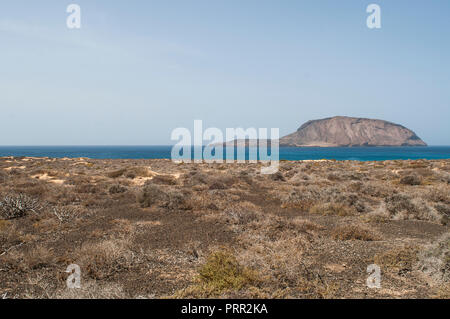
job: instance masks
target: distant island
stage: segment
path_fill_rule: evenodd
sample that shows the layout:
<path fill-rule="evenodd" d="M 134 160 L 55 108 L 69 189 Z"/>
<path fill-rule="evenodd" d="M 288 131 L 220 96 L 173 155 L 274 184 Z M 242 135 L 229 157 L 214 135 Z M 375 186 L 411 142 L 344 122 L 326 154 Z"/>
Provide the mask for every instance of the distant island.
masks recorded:
<path fill-rule="evenodd" d="M 280 146 L 299 147 L 352 147 L 375 146 L 426 146 L 428 145 L 411 130 L 401 125 L 382 120 L 341 116 L 327 118 L 309 121 L 305 123 L 295 132 L 286 136 L 282 137 L 279 141 Z M 225 143 L 225 145 L 232 145 L 234 144 L 238 146 L 249 145 L 249 140 L 235 140 Z"/>

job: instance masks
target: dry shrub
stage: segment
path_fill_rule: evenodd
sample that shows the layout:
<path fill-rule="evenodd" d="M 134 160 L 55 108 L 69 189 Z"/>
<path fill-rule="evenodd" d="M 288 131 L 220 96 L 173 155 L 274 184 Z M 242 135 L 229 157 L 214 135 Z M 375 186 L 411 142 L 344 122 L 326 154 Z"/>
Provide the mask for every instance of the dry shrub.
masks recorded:
<path fill-rule="evenodd" d="M 421 185 L 422 181 L 420 177 L 416 175 L 408 175 L 406 176 L 405 176 L 400 179 L 400 183 L 406 185 L 413 185 L 411 186 Z"/>
<path fill-rule="evenodd" d="M 218 190 L 227 189 L 231 187 L 236 183 L 236 179 L 234 177 L 225 175 L 221 175 L 219 176 L 215 176 L 210 178 L 207 183 L 208 183 L 210 191 L 211 190 Z"/>
<path fill-rule="evenodd" d="M 23 272 L 45 268 L 52 267 L 56 264 L 56 258 L 52 249 L 46 247 L 42 245 L 37 245 L 39 246 L 30 247 L 23 250 L 16 249 L 8 251 L 3 257 L 3 262 L 13 268 Z"/>
<path fill-rule="evenodd" d="M 304 254 L 310 246 L 302 236 L 282 236 L 283 238 L 273 240 L 269 240 L 254 233 L 244 241 L 246 244 L 240 255 L 243 264 L 258 270 L 261 275 L 261 283 L 257 288 L 253 286 L 252 296 L 259 298 L 330 298 L 335 295 L 337 287 L 331 283 L 322 278 L 316 267 L 306 264 L 306 260 Z"/>
<path fill-rule="evenodd" d="M 315 186 L 311 186 L 313 187 L 294 188 L 286 197 L 282 198 L 282 208 L 298 208 L 304 211 L 307 211 L 313 206 L 320 200 L 320 189 Z"/>
<path fill-rule="evenodd" d="M 318 204 L 313 206 L 309 211 L 310 213 L 315 214 L 323 215 L 328 216 L 326 215 L 339 216 L 351 216 L 355 214 L 355 211 L 351 208 L 342 204 L 334 203 L 328 203 L 324 204 Z"/>
<path fill-rule="evenodd" d="M 244 287 L 252 285 L 258 282 L 258 274 L 252 269 L 242 266 L 237 260 L 231 250 L 224 248 L 212 253 L 207 259 L 206 263 L 200 267 L 196 281 L 193 285 L 177 293 L 174 297 L 197 297 L 210 297 L 217 296 L 230 291 L 238 291 L 244 288 Z"/>
<path fill-rule="evenodd" d="M 56 291 L 50 295 L 50 298 L 55 299 L 124 299 L 129 297 L 124 291 L 121 285 L 117 283 L 104 283 L 92 280 L 83 280 L 80 289 L 68 289 L 66 288 Z"/>
<path fill-rule="evenodd" d="M 136 178 L 137 177 L 152 177 L 153 175 L 147 167 L 134 167 L 126 169 L 125 176 L 126 177 L 132 179 Z"/>
<path fill-rule="evenodd" d="M 18 195 L 8 195 L 4 197 L 0 202 L 0 218 L 5 219 L 12 219 L 19 218 L 25 216 L 31 212 L 38 214 L 41 207 L 37 200 L 30 197 L 24 194 L 20 194 Z"/>
<path fill-rule="evenodd" d="M 297 218 L 291 220 L 286 218 L 272 215 L 261 215 L 259 218 L 249 223 L 246 231 L 241 233 L 238 239 L 243 248 L 238 255 L 242 264 L 252 269 L 257 269 L 261 275 L 261 285 L 249 289 L 243 296 L 273 298 L 300 297 L 305 298 L 327 298 L 333 295 L 332 285 L 322 280 L 315 268 L 305 265 L 304 252 L 311 248 L 310 242 L 323 227 L 308 221 Z"/>
<path fill-rule="evenodd" d="M 2 184 L 8 181 L 9 177 L 9 175 L 3 171 L 1 169 L 0 171 L 0 184 Z"/>
<path fill-rule="evenodd" d="M 282 182 L 286 181 L 286 179 L 283 174 L 279 171 L 275 173 L 270 175 L 270 179 L 274 181 L 282 181 Z"/>
<path fill-rule="evenodd" d="M 218 292 L 229 289 L 238 290 L 242 288 L 242 287 L 255 281 L 256 275 L 253 271 L 240 265 L 231 251 L 223 250 L 212 253 L 208 258 L 205 264 L 200 268 L 199 273 L 200 280 L 205 284 L 214 288 L 214 290 Z"/>
<path fill-rule="evenodd" d="M 32 180 L 22 183 L 15 183 L 13 187 L 13 190 L 17 193 L 21 193 L 25 194 L 29 196 L 42 198 L 48 191 L 49 188 L 45 183 L 37 181 Z"/>
<path fill-rule="evenodd" d="M 260 209 L 255 205 L 247 201 L 238 203 L 234 204 L 234 203 L 225 208 L 224 212 L 226 220 L 229 224 L 240 226 L 244 226 L 253 221 L 258 219 L 258 218 L 262 213 Z"/>
<path fill-rule="evenodd" d="M 99 185 L 88 183 L 83 183 L 85 184 L 77 185 L 75 188 L 75 192 L 81 194 L 98 194 L 102 192 L 103 191 L 101 187 Z"/>
<path fill-rule="evenodd" d="M 117 178 L 122 176 L 126 171 L 126 169 L 120 169 L 118 170 L 117 170 L 106 173 L 106 176 L 110 178 Z"/>
<path fill-rule="evenodd" d="M 275 241 L 285 240 L 289 241 L 293 239 L 302 241 L 306 238 L 317 235 L 317 232 L 323 229 L 323 227 L 309 221 L 298 218 L 291 219 L 270 214 L 265 214 L 261 213 L 255 218 L 246 224 L 241 224 L 241 233 L 240 240 L 244 245 L 261 243 L 264 244 L 270 244 Z"/>
<path fill-rule="evenodd" d="M 302 172 L 299 172 L 294 175 L 289 179 L 289 183 L 296 186 L 300 186 L 303 184 L 304 184 L 311 179 L 310 176 Z"/>
<path fill-rule="evenodd" d="M 52 249 L 40 245 L 36 247 L 29 249 L 23 254 L 23 262 L 27 268 L 32 270 L 37 269 L 49 267 L 53 266 L 56 262 L 56 258 Z"/>
<path fill-rule="evenodd" d="M 446 233 L 441 237 L 434 243 L 426 246 L 419 252 L 419 260 L 417 266 L 418 269 L 431 277 L 438 284 L 450 282 L 450 233 Z"/>
<path fill-rule="evenodd" d="M 362 220 L 366 222 L 380 223 L 384 223 L 390 220 L 390 215 L 385 206 L 384 203 L 375 210 L 367 214 L 362 217 Z"/>
<path fill-rule="evenodd" d="M 123 193 L 127 191 L 127 188 L 118 184 L 119 185 L 114 185 L 109 188 L 109 194 L 113 195 L 114 194 L 118 194 Z"/>
<path fill-rule="evenodd" d="M 303 233 L 316 234 L 316 233 L 325 229 L 323 226 L 319 225 L 308 220 L 306 220 L 299 218 L 293 218 L 292 223 L 299 231 Z"/>
<path fill-rule="evenodd" d="M 207 184 L 210 177 L 206 174 L 200 171 L 199 171 L 194 167 L 195 168 L 188 173 L 183 175 L 184 184 L 192 186 L 196 185 Z"/>
<path fill-rule="evenodd" d="M 171 209 L 180 209 L 187 210 L 193 208 L 189 200 L 190 194 L 182 191 L 178 189 L 174 189 L 157 185 L 150 183 L 146 183 L 143 188 L 140 194 L 137 195 L 137 200 L 141 207 L 146 208 L 156 205 L 160 207 Z"/>
<path fill-rule="evenodd" d="M 331 234 L 332 238 L 336 240 L 340 240 L 344 241 L 349 240 L 374 241 L 381 240 L 381 236 L 375 232 L 368 228 L 360 225 L 355 224 L 353 225 L 349 225 L 339 226 L 334 229 Z"/>
<path fill-rule="evenodd" d="M 446 204 L 435 204 L 434 207 L 436 210 L 437 211 L 443 216 L 441 222 L 443 225 L 447 225 L 449 221 L 450 217 L 450 205 Z"/>
<path fill-rule="evenodd" d="M 381 183 L 377 181 L 373 181 L 375 182 L 365 182 L 361 184 L 357 194 L 361 194 L 366 195 L 372 197 L 380 197 L 384 198 L 389 196 L 396 192 L 396 189 L 391 186 L 386 184 L 387 183 Z"/>
<path fill-rule="evenodd" d="M 405 194 L 395 194 L 385 199 L 386 207 L 390 214 L 393 219 L 408 220 L 420 220 L 440 222 L 442 221 L 443 215 L 438 212 L 435 208 L 429 205 L 424 199 L 420 198 L 412 198 Z"/>
<path fill-rule="evenodd" d="M 82 209 L 76 206 L 57 206 L 50 209 L 51 213 L 57 218 L 59 222 L 64 223 L 70 222 L 79 217 L 82 213 Z"/>
<path fill-rule="evenodd" d="M 110 240 L 106 240 L 96 243 L 89 243 L 82 246 L 77 262 L 85 271 L 88 276 L 93 279 L 100 280 L 106 279 L 115 275 L 123 271 L 129 270 L 132 265 L 133 259 L 133 254 L 131 250 L 131 240 L 121 239 L 114 239 Z"/>
<path fill-rule="evenodd" d="M 435 294 L 431 297 L 437 299 L 449 300 L 450 298 L 450 284 L 445 284 L 443 285 L 438 287 Z"/>
<path fill-rule="evenodd" d="M 441 203 L 450 204 L 450 186 L 446 185 L 436 185 L 431 188 L 423 193 L 422 191 L 422 194 L 423 198 L 428 200 L 432 202 L 437 202 Z"/>
<path fill-rule="evenodd" d="M 413 270 L 413 266 L 417 260 L 417 248 L 408 246 L 404 247 L 396 248 L 377 254 L 374 258 L 374 263 L 382 267 L 384 271 L 392 271 L 398 274 L 404 274 Z"/>
<path fill-rule="evenodd" d="M 0 220 L 0 254 L 5 255 L 8 250 L 22 243 L 22 236 L 23 236 L 22 232 L 18 230 L 16 226 L 9 221 L 5 220 Z"/>
<path fill-rule="evenodd" d="M 152 178 L 151 182 L 155 184 L 166 185 L 177 185 L 178 183 L 177 179 L 174 176 L 170 175 L 156 175 Z"/>

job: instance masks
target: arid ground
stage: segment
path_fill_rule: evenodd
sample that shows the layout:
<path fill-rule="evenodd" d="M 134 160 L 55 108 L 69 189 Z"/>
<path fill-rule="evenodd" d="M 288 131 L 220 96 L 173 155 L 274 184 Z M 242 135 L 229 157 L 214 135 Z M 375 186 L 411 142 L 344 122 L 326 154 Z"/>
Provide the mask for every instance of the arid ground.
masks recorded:
<path fill-rule="evenodd" d="M 167 160 L 102 160 L 80 159 L 16 158 L 0 158 L 0 298 L 206 298 L 213 297 L 236 298 L 450 298 L 450 160 L 365 162 L 347 161 L 319 161 L 281 162 L 279 173 L 265 176 L 260 173 L 261 164 L 177 164 Z M 75 263 L 81 268 L 81 289 L 68 289 L 66 267 Z M 367 266 L 377 264 L 381 270 L 381 288 L 367 288 Z"/>

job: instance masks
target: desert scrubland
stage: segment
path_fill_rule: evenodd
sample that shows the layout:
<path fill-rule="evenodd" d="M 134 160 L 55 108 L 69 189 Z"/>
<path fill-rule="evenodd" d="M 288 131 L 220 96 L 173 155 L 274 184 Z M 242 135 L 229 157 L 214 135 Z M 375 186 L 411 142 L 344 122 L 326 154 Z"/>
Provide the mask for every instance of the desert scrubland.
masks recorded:
<path fill-rule="evenodd" d="M 0 158 L 0 298 L 206 298 L 213 297 L 236 298 L 450 298 L 450 160 L 386 161 L 382 162 L 330 161 L 281 161 L 279 172 L 273 175 L 260 174 L 261 164 L 177 164 L 167 160 L 117 160 L 18 158 Z M 66 267 L 75 263 L 81 268 L 81 289 L 68 289 Z M 381 288 L 367 288 L 367 267 L 372 264 L 380 265 L 381 273 Z"/>

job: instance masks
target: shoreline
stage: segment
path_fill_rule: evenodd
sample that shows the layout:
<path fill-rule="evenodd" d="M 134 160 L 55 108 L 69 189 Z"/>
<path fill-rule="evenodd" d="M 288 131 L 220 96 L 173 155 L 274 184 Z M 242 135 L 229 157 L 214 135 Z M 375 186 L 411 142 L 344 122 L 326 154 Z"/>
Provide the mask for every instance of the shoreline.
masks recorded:
<path fill-rule="evenodd" d="M 149 161 L 169 161 L 178 164 L 176 161 L 173 161 L 169 158 L 103 158 L 81 157 L 53 157 L 17 156 L 0 156 L 0 160 L 21 160 L 25 161 L 36 160 L 60 160 L 64 161 L 71 160 L 78 160 L 83 161 L 90 160 L 94 161 L 98 160 L 115 161 L 142 161 L 140 160 Z M 299 160 L 283 159 L 278 160 L 278 162 L 348 162 L 360 162 L 365 163 L 376 162 L 378 163 L 392 161 L 446 161 L 450 160 L 450 156 L 449 158 L 429 159 L 425 158 L 411 159 L 392 159 L 370 160 L 344 159 L 301 159 Z M 205 159 L 201 162 L 196 162 L 193 160 L 183 164 L 208 164 L 213 165 L 230 164 L 266 164 L 272 162 L 269 160 L 259 160 L 255 163 L 251 163 L 247 160 L 240 163 L 235 160 L 232 162 L 228 162 L 224 159 L 222 163 L 208 162 Z"/>

